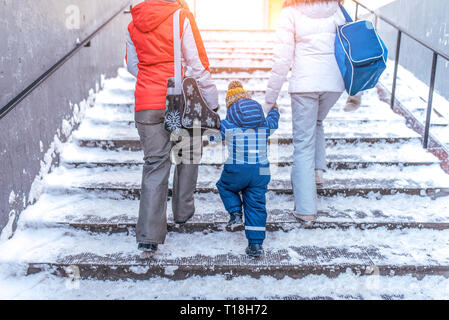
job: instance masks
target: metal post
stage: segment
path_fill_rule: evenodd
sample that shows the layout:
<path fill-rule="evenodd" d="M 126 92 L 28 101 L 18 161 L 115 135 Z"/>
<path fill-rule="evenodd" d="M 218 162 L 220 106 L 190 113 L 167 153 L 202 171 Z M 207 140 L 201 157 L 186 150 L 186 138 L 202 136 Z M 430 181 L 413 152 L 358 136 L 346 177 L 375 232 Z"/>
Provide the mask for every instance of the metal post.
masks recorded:
<path fill-rule="evenodd" d="M 359 4 L 360 3 L 356 2 L 355 17 L 355 21 L 359 20 L 358 19 L 358 16 Z"/>
<path fill-rule="evenodd" d="M 393 83 L 391 99 L 391 108 L 394 109 L 395 103 L 396 94 L 397 78 L 399 62 L 400 50 L 401 45 L 402 33 L 399 29 L 398 31 L 397 42 L 396 50 L 395 63 L 393 78 Z"/>
<path fill-rule="evenodd" d="M 428 148 L 430 132 L 431 117 L 432 113 L 433 100 L 435 83 L 436 75 L 436 71 L 438 58 L 438 54 L 434 52 L 433 55 L 432 68 L 431 73 L 431 77 L 429 89 L 429 94 L 427 110 L 425 129 L 423 142 L 423 146 L 426 150 Z"/>

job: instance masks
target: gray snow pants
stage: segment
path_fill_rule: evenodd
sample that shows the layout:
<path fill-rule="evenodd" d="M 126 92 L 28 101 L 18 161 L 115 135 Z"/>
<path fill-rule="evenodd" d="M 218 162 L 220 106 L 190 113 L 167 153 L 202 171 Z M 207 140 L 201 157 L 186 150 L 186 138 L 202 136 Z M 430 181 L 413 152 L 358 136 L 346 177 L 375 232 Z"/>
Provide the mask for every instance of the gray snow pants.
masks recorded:
<path fill-rule="evenodd" d="M 144 152 L 144 161 L 140 207 L 136 233 L 137 243 L 152 244 L 164 244 L 167 233 L 167 215 L 168 185 L 171 166 L 171 160 L 170 155 L 173 147 L 177 145 L 177 142 L 172 142 L 170 133 L 165 130 L 164 121 L 165 110 L 136 111 L 136 123 L 142 148 Z M 194 196 L 198 175 L 198 164 L 182 163 L 175 167 L 173 183 L 172 209 L 175 222 L 183 223 L 190 219 L 195 213 Z M 201 158 L 202 146 L 191 150 L 191 159 L 195 153 L 196 159 Z"/>
<path fill-rule="evenodd" d="M 326 145 L 323 123 L 331 108 L 336 104 L 342 93 L 330 92 L 320 92 L 318 93 L 299 93 L 291 94 L 292 106 L 293 137 L 294 151 L 294 162 L 291 177 L 295 202 L 295 210 L 297 214 L 310 215 L 315 215 L 317 212 L 317 197 L 315 177 L 315 169 L 326 170 L 326 153 L 325 149 Z"/>

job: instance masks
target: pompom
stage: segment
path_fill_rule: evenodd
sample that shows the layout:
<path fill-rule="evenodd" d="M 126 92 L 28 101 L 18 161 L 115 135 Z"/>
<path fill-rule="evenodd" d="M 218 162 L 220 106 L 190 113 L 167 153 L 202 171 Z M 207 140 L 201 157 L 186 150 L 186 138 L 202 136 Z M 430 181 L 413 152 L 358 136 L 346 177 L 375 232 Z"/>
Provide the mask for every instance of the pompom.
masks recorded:
<path fill-rule="evenodd" d="M 239 81 L 233 81 L 229 84 L 228 89 L 229 90 L 230 90 L 238 88 L 243 88 L 243 86 L 241 82 Z"/>

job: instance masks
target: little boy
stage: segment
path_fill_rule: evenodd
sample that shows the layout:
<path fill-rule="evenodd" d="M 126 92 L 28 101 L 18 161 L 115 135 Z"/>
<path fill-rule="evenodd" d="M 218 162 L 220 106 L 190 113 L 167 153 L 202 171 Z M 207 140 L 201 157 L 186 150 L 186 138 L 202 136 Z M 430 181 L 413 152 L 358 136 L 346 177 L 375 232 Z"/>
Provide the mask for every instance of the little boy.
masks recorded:
<path fill-rule="evenodd" d="M 271 178 L 267 153 L 268 138 L 278 127 L 280 115 L 276 106 L 271 109 L 266 118 L 261 105 L 252 99 L 249 93 L 243 89 L 242 85 L 238 80 L 230 83 L 226 98 L 227 116 L 221 123 L 221 135 L 226 141 L 230 155 L 224 166 L 222 175 L 217 185 L 220 195 L 226 209 L 230 215 L 228 226 L 232 230 L 245 224 L 245 231 L 249 244 L 246 252 L 249 256 L 258 257 L 264 254 L 262 245 L 265 239 L 267 214 L 266 207 L 266 192 Z M 245 223 L 243 223 L 243 210 L 245 215 Z"/>

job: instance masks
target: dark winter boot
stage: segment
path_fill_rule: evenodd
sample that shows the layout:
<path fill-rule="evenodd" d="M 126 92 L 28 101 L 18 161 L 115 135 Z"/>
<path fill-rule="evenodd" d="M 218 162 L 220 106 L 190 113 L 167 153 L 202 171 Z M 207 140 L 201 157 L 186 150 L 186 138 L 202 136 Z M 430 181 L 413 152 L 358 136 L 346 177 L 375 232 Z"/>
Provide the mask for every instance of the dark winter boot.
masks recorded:
<path fill-rule="evenodd" d="M 247 248 L 245 253 L 251 257 L 255 257 L 257 258 L 262 256 L 263 254 L 264 256 L 264 252 L 262 244 L 252 244 L 250 243 Z"/>
<path fill-rule="evenodd" d="M 153 253 L 157 251 L 158 249 L 158 244 L 147 244 L 139 243 L 138 246 L 138 250 L 148 253 Z"/>
<path fill-rule="evenodd" d="M 243 220 L 243 216 L 242 212 L 238 212 L 234 213 L 231 213 L 230 215 L 230 219 L 226 227 L 228 231 L 241 231 L 243 228 L 244 224 Z"/>

